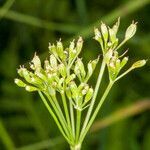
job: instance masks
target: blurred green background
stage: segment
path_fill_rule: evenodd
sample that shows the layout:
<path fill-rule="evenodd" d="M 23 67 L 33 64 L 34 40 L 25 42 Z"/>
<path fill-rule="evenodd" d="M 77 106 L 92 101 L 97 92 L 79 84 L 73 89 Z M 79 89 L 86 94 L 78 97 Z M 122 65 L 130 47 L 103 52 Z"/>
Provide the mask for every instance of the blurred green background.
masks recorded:
<path fill-rule="evenodd" d="M 84 37 L 84 46 L 81 54 L 86 62 L 97 57 L 101 53 L 100 48 L 97 42 L 93 40 L 93 31 L 94 27 L 98 27 L 101 21 L 111 25 L 116 21 L 119 16 L 121 17 L 121 24 L 120 31 L 118 36 L 123 39 L 124 33 L 127 27 L 133 20 L 138 21 L 138 29 L 136 35 L 124 46 L 124 50 L 130 47 L 128 54 L 132 63 L 135 59 L 149 59 L 150 55 L 150 0 L 74 0 L 0 0 L 0 93 L 0 150 L 67 150 L 69 147 L 60 134 L 53 120 L 49 115 L 43 104 L 37 94 L 31 94 L 22 89 L 18 88 L 14 83 L 13 79 L 18 75 L 16 69 L 21 64 L 28 66 L 28 62 L 32 59 L 35 51 L 39 54 L 41 58 L 45 58 L 48 53 L 48 42 L 54 42 L 60 39 L 67 45 L 72 38 L 76 38 L 80 35 Z M 150 64 L 149 60 L 146 66 L 129 74 L 128 76 L 120 80 L 114 87 L 108 97 L 102 109 L 100 114 L 83 144 L 83 150 L 150 150 Z M 96 71 L 90 83 L 94 86 L 96 79 L 97 73 Z M 100 92 L 101 92 L 106 83 L 107 79 L 101 87 Z"/>

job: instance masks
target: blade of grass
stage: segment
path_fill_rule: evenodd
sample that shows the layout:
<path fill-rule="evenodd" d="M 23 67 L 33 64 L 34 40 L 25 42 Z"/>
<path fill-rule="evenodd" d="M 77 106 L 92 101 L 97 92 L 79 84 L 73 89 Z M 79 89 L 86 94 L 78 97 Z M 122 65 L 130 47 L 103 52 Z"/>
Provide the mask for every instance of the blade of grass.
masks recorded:
<path fill-rule="evenodd" d="M 46 140 L 33 144 L 25 146 L 24 146 L 20 148 L 14 149 L 17 150 L 39 150 L 43 149 L 52 148 L 58 145 L 59 144 L 60 144 L 64 143 L 64 139 L 62 137 L 59 137 L 55 138 Z"/>
<path fill-rule="evenodd" d="M 79 13 L 79 18 L 82 24 L 86 24 L 87 22 L 87 14 L 86 5 L 86 1 L 84 0 L 76 0 L 76 4 L 78 15 Z"/>
<path fill-rule="evenodd" d="M 15 1 L 16 0 L 7 0 L 7 2 L 3 5 L 2 10 L 3 10 L 0 15 L 0 21 L 3 17 L 7 12 L 13 4 Z"/>
<path fill-rule="evenodd" d="M 137 102 L 136 103 L 131 105 L 124 108 L 122 108 L 112 113 L 109 116 L 94 123 L 90 131 L 93 132 L 95 132 L 101 129 L 111 125 L 114 123 L 118 122 L 119 121 L 135 115 L 138 114 L 139 114 L 146 110 L 150 109 L 150 100 L 141 100 Z"/>
<path fill-rule="evenodd" d="M 76 33 L 79 29 L 80 31 L 80 27 L 72 24 L 61 23 L 57 23 L 51 22 L 44 20 L 28 15 L 27 15 L 20 13 L 17 12 L 12 10 L 8 10 L 3 17 L 7 19 L 8 19 L 22 23 L 38 27 L 47 29 L 48 30 L 58 31 L 68 33 Z M 0 8 L 0 16 L 4 14 L 2 13 L 6 10 L 2 8 Z"/>
<path fill-rule="evenodd" d="M 2 141 L 7 150 L 14 150 L 15 147 L 13 141 L 12 142 L 11 138 L 8 133 L 3 124 L 1 120 L 0 121 L 0 138 Z"/>

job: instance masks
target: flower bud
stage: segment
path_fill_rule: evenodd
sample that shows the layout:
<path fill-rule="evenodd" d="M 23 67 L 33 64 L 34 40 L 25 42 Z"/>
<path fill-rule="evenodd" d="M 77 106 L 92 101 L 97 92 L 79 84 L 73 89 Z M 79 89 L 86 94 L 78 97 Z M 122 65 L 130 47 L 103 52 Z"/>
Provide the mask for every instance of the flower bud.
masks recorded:
<path fill-rule="evenodd" d="M 90 77 L 92 75 L 94 68 L 93 70 L 92 62 L 90 61 L 87 66 L 88 70 L 87 76 Z"/>
<path fill-rule="evenodd" d="M 18 74 L 22 77 L 23 77 L 23 68 L 25 67 L 20 67 L 17 71 Z"/>
<path fill-rule="evenodd" d="M 82 37 L 79 37 L 79 38 L 76 45 L 76 49 L 78 54 L 81 52 L 83 44 L 83 40 Z"/>
<path fill-rule="evenodd" d="M 113 50 L 111 49 L 109 49 L 104 56 L 104 59 L 106 63 L 109 63 L 110 59 L 111 59 L 113 54 Z"/>
<path fill-rule="evenodd" d="M 119 73 L 120 69 L 120 60 L 118 58 L 116 61 L 116 73 Z"/>
<path fill-rule="evenodd" d="M 48 48 L 51 54 L 55 54 L 53 55 L 58 56 L 57 54 L 56 47 L 54 44 L 52 46 L 49 42 L 49 47 Z"/>
<path fill-rule="evenodd" d="M 103 22 L 101 25 L 101 32 L 105 42 L 105 44 L 108 40 L 108 31 L 107 27 Z"/>
<path fill-rule="evenodd" d="M 111 41 L 110 43 L 109 41 L 107 44 L 108 47 L 111 47 L 112 45 Z"/>
<path fill-rule="evenodd" d="M 29 72 L 29 74 L 31 78 L 31 83 L 37 85 L 42 85 L 43 83 L 43 81 L 33 73 L 31 72 Z"/>
<path fill-rule="evenodd" d="M 50 56 L 50 64 L 52 68 L 56 69 L 57 67 L 57 60 L 53 54 L 51 55 Z"/>
<path fill-rule="evenodd" d="M 72 96 L 74 99 L 78 97 L 78 90 L 77 86 L 73 80 L 72 82 L 70 82 L 69 86 L 72 93 Z"/>
<path fill-rule="evenodd" d="M 75 40 L 71 41 L 69 47 L 69 51 L 71 51 L 75 48 L 75 44 L 74 41 Z"/>
<path fill-rule="evenodd" d="M 116 34 L 113 29 L 109 28 L 109 32 L 110 38 L 111 43 L 113 44 L 117 41 L 116 36 Z"/>
<path fill-rule="evenodd" d="M 79 73 L 80 72 L 82 78 L 84 78 L 86 74 L 85 70 L 84 65 L 81 59 L 78 58 L 76 62 L 75 68 L 75 72 L 77 76 Z"/>
<path fill-rule="evenodd" d="M 99 56 L 98 58 L 94 60 L 89 62 L 87 66 L 88 70 L 86 78 L 88 79 L 93 73 L 94 70 L 99 60 Z"/>
<path fill-rule="evenodd" d="M 92 88 L 89 88 L 85 97 L 85 102 L 87 102 L 92 98 L 93 94 L 93 92 L 94 92 Z"/>
<path fill-rule="evenodd" d="M 123 68 L 126 64 L 128 60 L 128 57 L 124 57 L 121 62 L 121 68 Z"/>
<path fill-rule="evenodd" d="M 24 77 L 26 81 L 30 83 L 31 82 L 31 78 L 29 72 L 26 68 L 22 68 L 22 72 L 23 76 Z"/>
<path fill-rule="evenodd" d="M 99 32 L 98 28 L 95 28 L 94 31 L 95 35 L 94 39 L 98 41 L 101 39 L 102 39 L 100 31 Z"/>
<path fill-rule="evenodd" d="M 31 62 L 34 64 L 35 70 L 37 70 L 41 69 L 41 63 L 40 59 L 36 54 L 36 52 Z"/>
<path fill-rule="evenodd" d="M 50 64 L 48 60 L 45 60 L 44 63 L 44 69 L 46 70 L 47 74 L 50 70 L 51 69 Z"/>
<path fill-rule="evenodd" d="M 67 74 L 65 65 L 62 63 L 61 63 L 58 68 L 59 72 L 63 78 L 65 78 Z"/>
<path fill-rule="evenodd" d="M 86 91 L 88 90 L 84 89 L 81 91 L 82 95 L 84 95 L 88 92 Z"/>
<path fill-rule="evenodd" d="M 70 81 L 74 80 L 76 76 L 75 74 L 72 74 L 66 78 L 66 84 L 70 83 Z"/>
<path fill-rule="evenodd" d="M 69 100 L 70 99 L 72 98 L 72 95 L 69 87 L 67 87 L 66 90 L 66 94 Z"/>
<path fill-rule="evenodd" d="M 45 81 L 47 81 L 47 78 L 45 74 L 44 76 L 44 74 L 40 72 L 36 72 L 35 74 L 41 79 Z"/>
<path fill-rule="evenodd" d="M 125 35 L 125 40 L 127 40 L 133 37 L 136 32 L 137 25 L 135 25 L 137 24 L 133 22 L 127 29 Z"/>
<path fill-rule="evenodd" d="M 116 35 L 120 24 L 120 17 L 119 17 L 117 22 L 116 22 L 112 28 L 112 29 Z"/>
<path fill-rule="evenodd" d="M 85 95 L 89 89 L 89 88 L 88 84 L 85 84 L 84 87 L 81 92 L 83 96 L 84 95 Z"/>
<path fill-rule="evenodd" d="M 27 85 L 25 88 L 27 91 L 32 92 L 39 90 L 35 87 L 31 86 L 29 86 Z"/>
<path fill-rule="evenodd" d="M 130 67 L 133 69 L 142 67 L 146 64 L 146 60 L 140 60 L 136 62 Z"/>
<path fill-rule="evenodd" d="M 107 65 L 113 70 L 115 70 L 115 64 L 114 63 L 116 62 L 113 61 L 109 61 L 111 62 Z"/>
<path fill-rule="evenodd" d="M 63 46 L 61 41 L 58 41 L 57 44 L 57 53 L 59 57 L 63 60 L 64 60 L 65 54 L 64 56 Z"/>
<path fill-rule="evenodd" d="M 97 29 L 99 28 L 95 28 L 94 31 L 95 35 L 94 39 L 99 42 L 102 48 L 103 51 L 103 42 L 101 34 L 99 30 Z"/>
<path fill-rule="evenodd" d="M 83 88 L 87 85 L 86 83 L 82 82 L 78 87 L 78 92 L 81 92 Z"/>
<path fill-rule="evenodd" d="M 31 83 L 37 85 L 42 85 L 42 82 L 39 78 L 35 77 L 37 78 L 32 77 L 31 79 Z"/>
<path fill-rule="evenodd" d="M 20 87 L 25 87 L 26 85 L 24 82 L 19 79 L 15 79 L 14 82 Z"/>
<path fill-rule="evenodd" d="M 77 49 L 76 51 L 74 40 L 71 42 L 70 41 L 70 45 L 68 50 L 69 52 L 69 62 L 71 62 L 77 55 Z"/>
<path fill-rule="evenodd" d="M 64 50 L 64 57 L 65 59 L 68 58 L 68 51 L 67 50 L 68 49 Z"/>

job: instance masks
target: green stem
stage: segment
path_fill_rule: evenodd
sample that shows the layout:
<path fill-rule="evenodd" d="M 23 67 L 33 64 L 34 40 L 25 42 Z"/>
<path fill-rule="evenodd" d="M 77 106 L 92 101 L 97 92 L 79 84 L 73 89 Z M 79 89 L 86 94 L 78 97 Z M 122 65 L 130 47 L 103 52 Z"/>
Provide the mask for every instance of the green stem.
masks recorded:
<path fill-rule="evenodd" d="M 100 70 L 97 82 L 97 84 L 96 84 L 94 92 L 93 97 L 91 101 L 90 106 L 87 113 L 83 126 L 81 132 L 82 135 L 87 125 L 89 120 L 94 106 L 96 99 L 99 87 L 101 83 L 103 74 L 105 69 L 105 67 L 106 65 L 104 60 L 103 60 Z"/>
<path fill-rule="evenodd" d="M 52 106 L 55 111 L 57 116 L 58 116 L 60 122 L 66 133 L 69 138 L 70 136 L 70 132 L 68 130 L 67 124 L 63 115 L 57 107 L 53 100 L 49 95 L 45 93 L 48 98 L 48 99 L 50 102 Z"/>
<path fill-rule="evenodd" d="M 92 124 L 96 117 L 99 111 L 107 96 L 110 90 L 114 83 L 115 82 L 110 82 L 107 87 L 103 95 L 96 108 L 90 120 L 89 121 L 89 122 L 81 135 L 79 141 L 82 142 L 84 138 Z"/>
<path fill-rule="evenodd" d="M 116 51 L 128 41 L 125 39 L 116 47 L 118 48 L 115 48 L 115 52 Z"/>
<path fill-rule="evenodd" d="M 76 120 L 76 141 L 78 144 L 79 135 L 80 131 L 81 119 L 81 111 L 77 109 L 76 114 L 77 119 Z"/>
<path fill-rule="evenodd" d="M 133 68 L 132 67 L 130 68 L 122 74 L 115 79 L 115 81 L 117 81 L 123 77 L 124 76 L 131 71 L 132 71 Z"/>
<path fill-rule="evenodd" d="M 70 149 L 71 150 L 81 150 L 81 144 L 79 142 L 78 144 L 72 146 L 71 144 Z"/>
<path fill-rule="evenodd" d="M 62 111 L 59 104 L 57 99 L 56 96 L 54 96 L 52 97 L 57 108 L 63 118 L 64 121 L 67 126 L 67 123 Z"/>
<path fill-rule="evenodd" d="M 73 143 L 69 140 L 71 139 L 68 139 L 68 138 L 64 131 L 63 130 L 63 129 L 55 114 L 54 113 L 47 102 L 47 101 L 43 95 L 42 92 L 38 91 L 39 94 L 44 104 L 51 115 L 55 121 L 60 131 L 64 137 L 67 141 L 69 143 Z"/>
<path fill-rule="evenodd" d="M 66 100 L 65 94 L 63 94 L 65 93 L 61 94 L 64 108 L 65 113 L 67 121 L 68 128 L 70 133 L 70 136 L 73 138 L 71 125 L 70 118 L 67 105 Z"/>
<path fill-rule="evenodd" d="M 64 94 L 61 94 L 64 108 L 65 113 L 68 125 L 71 125 L 69 115 L 68 109 L 66 101 L 66 98 Z"/>
<path fill-rule="evenodd" d="M 62 111 L 58 102 L 55 95 L 54 97 L 53 95 L 54 102 L 58 110 L 62 117 L 64 122 L 65 122 L 66 126 L 68 126 L 68 125 Z M 69 129 L 70 135 L 72 135 L 72 133 Z M 71 127 L 70 126 L 70 128 L 71 128 Z"/>
<path fill-rule="evenodd" d="M 75 130 L 74 117 L 74 113 L 73 104 L 71 103 L 71 99 L 70 102 L 70 111 L 71 119 L 71 123 L 72 129 L 73 137 L 75 137 Z"/>

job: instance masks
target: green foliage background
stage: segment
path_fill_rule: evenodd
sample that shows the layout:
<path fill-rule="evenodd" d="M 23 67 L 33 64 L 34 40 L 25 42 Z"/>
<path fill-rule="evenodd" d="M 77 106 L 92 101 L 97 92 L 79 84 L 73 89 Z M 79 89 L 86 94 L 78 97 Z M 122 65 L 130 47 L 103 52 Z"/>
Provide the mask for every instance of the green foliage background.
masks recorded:
<path fill-rule="evenodd" d="M 28 65 L 35 51 L 39 54 L 41 58 L 45 58 L 48 53 L 48 42 L 54 42 L 60 39 L 67 45 L 71 39 L 76 38 L 80 35 L 84 37 L 84 45 L 82 55 L 86 63 L 90 59 L 94 59 L 101 53 L 99 45 L 92 39 L 94 27 L 98 27 L 100 21 L 104 21 L 110 25 L 116 21 L 119 16 L 121 17 L 121 24 L 119 36 L 122 40 L 125 29 L 133 20 L 138 21 L 138 31 L 134 38 L 130 40 L 124 49 L 130 48 L 129 53 L 131 61 L 140 58 L 149 59 L 150 53 L 150 21 L 149 17 L 150 13 L 150 0 L 82 0 L 26 0 L 0 0 L 0 93 L 0 150 L 65 150 L 70 148 L 63 139 L 54 123 L 37 94 L 31 94 L 19 88 L 13 83 L 13 79 L 17 76 L 16 69 L 21 64 Z M 97 120 L 98 120 L 87 137 L 83 145 L 83 149 L 88 150 L 150 150 L 150 65 L 149 60 L 146 66 L 129 74 L 128 77 L 123 78 L 115 86 L 108 97 Z M 91 82 L 94 87 L 97 75 L 96 71 Z M 106 80 L 100 90 L 101 94 L 105 85 Z"/>

